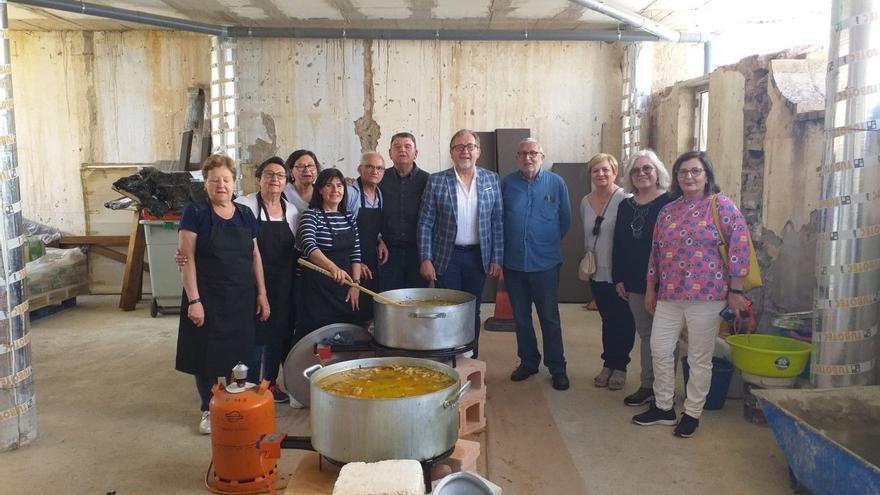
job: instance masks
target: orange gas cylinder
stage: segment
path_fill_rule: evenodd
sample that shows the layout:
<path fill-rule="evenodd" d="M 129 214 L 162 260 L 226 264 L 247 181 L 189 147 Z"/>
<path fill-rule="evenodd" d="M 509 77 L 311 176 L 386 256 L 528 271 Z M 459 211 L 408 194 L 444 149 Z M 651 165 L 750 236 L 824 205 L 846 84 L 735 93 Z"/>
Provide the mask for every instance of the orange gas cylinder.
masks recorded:
<path fill-rule="evenodd" d="M 276 460 L 267 458 L 260 453 L 256 446 L 257 441 L 264 435 L 274 432 L 276 428 L 273 396 L 268 389 L 270 382 L 264 381 L 258 386 L 244 381 L 243 377 L 239 379 L 243 367 L 246 376 L 246 367 L 240 364 L 233 370 L 236 377 L 236 383 L 227 386 L 215 385 L 213 389 L 213 397 L 210 402 L 213 469 L 209 488 L 216 493 L 233 493 L 269 491 L 276 474 Z"/>

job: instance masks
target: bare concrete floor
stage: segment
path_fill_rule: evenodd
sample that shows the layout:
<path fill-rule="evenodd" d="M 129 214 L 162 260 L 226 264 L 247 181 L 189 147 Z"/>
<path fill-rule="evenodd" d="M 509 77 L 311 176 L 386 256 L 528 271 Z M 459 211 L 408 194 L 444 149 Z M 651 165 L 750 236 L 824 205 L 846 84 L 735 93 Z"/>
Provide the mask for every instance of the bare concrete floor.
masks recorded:
<path fill-rule="evenodd" d="M 202 481 L 211 456 L 210 439 L 197 433 L 198 407 L 193 378 L 173 370 L 176 335 L 176 317 L 150 318 L 145 303 L 132 313 L 118 311 L 115 297 L 88 296 L 78 298 L 78 307 L 35 322 L 31 328 L 40 439 L 26 448 L 0 454 L 1 493 L 147 494 L 152 493 L 207 494 Z M 670 427 L 636 427 L 629 419 L 642 408 L 628 408 L 621 402 L 625 394 L 592 387 L 592 378 L 601 366 L 601 344 L 598 313 L 585 311 L 578 305 L 561 306 L 571 387 L 566 393 L 552 390 L 546 370 L 524 382 L 512 383 L 506 378 L 517 363 L 514 334 L 483 332 L 480 358 L 488 362 L 488 430 L 477 437 L 483 444 L 480 473 L 504 488 L 504 494 L 622 494 L 646 492 L 655 494 L 756 493 L 767 495 L 789 493 L 785 461 L 768 428 L 748 424 L 742 417 L 742 401 L 729 401 L 723 410 L 705 412 L 697 436 L 686 440 L 674 438 Z M 308 411 L 278 407 L 278 429 L 294 435 L 309 435 Z M 302 455 L 294 451 L 285 451 L 279 470 L 288 476 Z M 627 393 L 637 386 L 638 363 L 633 363 Z M 492 305 L 483 305 L 483 315 L 491 315 Z"/>

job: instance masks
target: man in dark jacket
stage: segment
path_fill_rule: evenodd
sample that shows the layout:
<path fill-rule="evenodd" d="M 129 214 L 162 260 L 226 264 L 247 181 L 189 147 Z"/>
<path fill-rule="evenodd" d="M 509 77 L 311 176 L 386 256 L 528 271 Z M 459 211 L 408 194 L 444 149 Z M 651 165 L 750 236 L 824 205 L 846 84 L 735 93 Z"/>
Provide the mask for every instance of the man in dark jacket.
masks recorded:
<path fill-rule="evenodd" d="M 380 266 L 380 287 L 382 291 L 404 288 L 420 288 L 427 287 L 427 281 L 419 275 L 420 262 L 416 234 L 421 199 L 429 174 L 416 165 L 415 160 L 418 155 L 415 137 L 406 131 L 392 136 L 389 154 L 394 166 L 387 170 L 379 186 L 383 197 L 381 237 L 387 249 L 387 255 L 380 253 L 380 261 L 386 257 L 386 261 Z"/>

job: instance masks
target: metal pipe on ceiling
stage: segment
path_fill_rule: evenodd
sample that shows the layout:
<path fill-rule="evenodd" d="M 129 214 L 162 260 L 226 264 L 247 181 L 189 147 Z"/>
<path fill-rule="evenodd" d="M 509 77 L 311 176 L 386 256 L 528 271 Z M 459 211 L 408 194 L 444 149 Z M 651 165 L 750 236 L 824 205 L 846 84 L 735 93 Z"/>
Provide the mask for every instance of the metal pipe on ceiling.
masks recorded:
<path fill-rule="evenodd" d="M 598 31 L 511 31 L 477 30 L 411 30 L 389 29 L 368 29 L 271 27 L 256 28 L 240 27 L 229 27 L 226 32 L 228 37 L 260 37 L 293 38 L 407 40 L 444 40 L 467 41 L 603 41 L 616 42 L 659 41 L 658 37 L 649 33 L 633 32 Z"/>
<path fill-rule="evenodd" d="M 130 10 L 70 0 L 8 0 L 14 3 L 49 9 L 58 10 L 184 31 L 195 32 L 223 37 L 261 37 L 351 39 L 420 40 L 525 41 L 600 41 L 617 42 L 664 41 L 663 37 L 651 32 L 598 30 L 594 31 L 515 31 L 426 29 L 422 30 L 320 28 L 221 26 Z M 691 33 L 687 40 L 693 42 L 700 41 L 703 35 Z"/>
<path fill-rule="evenodd" d="M 196 32 L 213 35 L 226 36 L 225 27 L 153 14 L 148 13 L 69 0 L 8 0 L 13 3 L 100 17 L 185 31 Z"/>
<path fill-rule="evenodd" d="M 603 14 L 613 18 L 639 30 L 656 35 L 663 41 L 688 43 L 703 42 L 708 41 L 708 37 L 705 33 L 679 31 L 660 24 L 635 12 L 618 7 L 613 6 L 599 0 L 570 0 L 571 2 L 586 8 Z"/>

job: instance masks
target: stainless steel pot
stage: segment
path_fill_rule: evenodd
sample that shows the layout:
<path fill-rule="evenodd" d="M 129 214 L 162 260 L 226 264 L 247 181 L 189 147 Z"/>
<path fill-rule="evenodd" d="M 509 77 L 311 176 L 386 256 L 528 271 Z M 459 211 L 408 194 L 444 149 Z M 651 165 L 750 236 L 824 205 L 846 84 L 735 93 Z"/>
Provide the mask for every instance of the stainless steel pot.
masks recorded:
<path fill-rule="evenodd" d="M 454 304 L 438 306 L 402 306 L 383 303 L 374 299 L 374 339 L 379 344 L 391 348 L 411 350 L 431 350 L 452 349 L 470 344 L 474 340 L 475 298 L 471 293 L 448 289 L 426 289 L 401 289 L 382 292 L 381 295 L 396 301 L 419 301 L 430 300 L 450 302 Z"/>
<path fill-rule="evenodd" d="M 339 462 L 373 462 L 392 459 L 404 459 L 427 460 L 438 456 L 453 448 L 458 437 L 459 425 L 459 399 L 469 387 L 470 381 L 459 389 L 460 379 L 456 370 L 444 364 L 424 359 L 400 357 L 388 357 L 351 360 L 324 367 L 315 365 L 302 372 L 310 380 L 311 406 L 312 444 L 315 450 L 326 457 Z M 422 395 L 397 399 L 368 399 L 337 396 L 320 388 L 317 384 L 321 379 L 345 370 L 390 365 L 421 366 L 442 372 L 455 380 L 454 384 L 439 391 Z"/>

